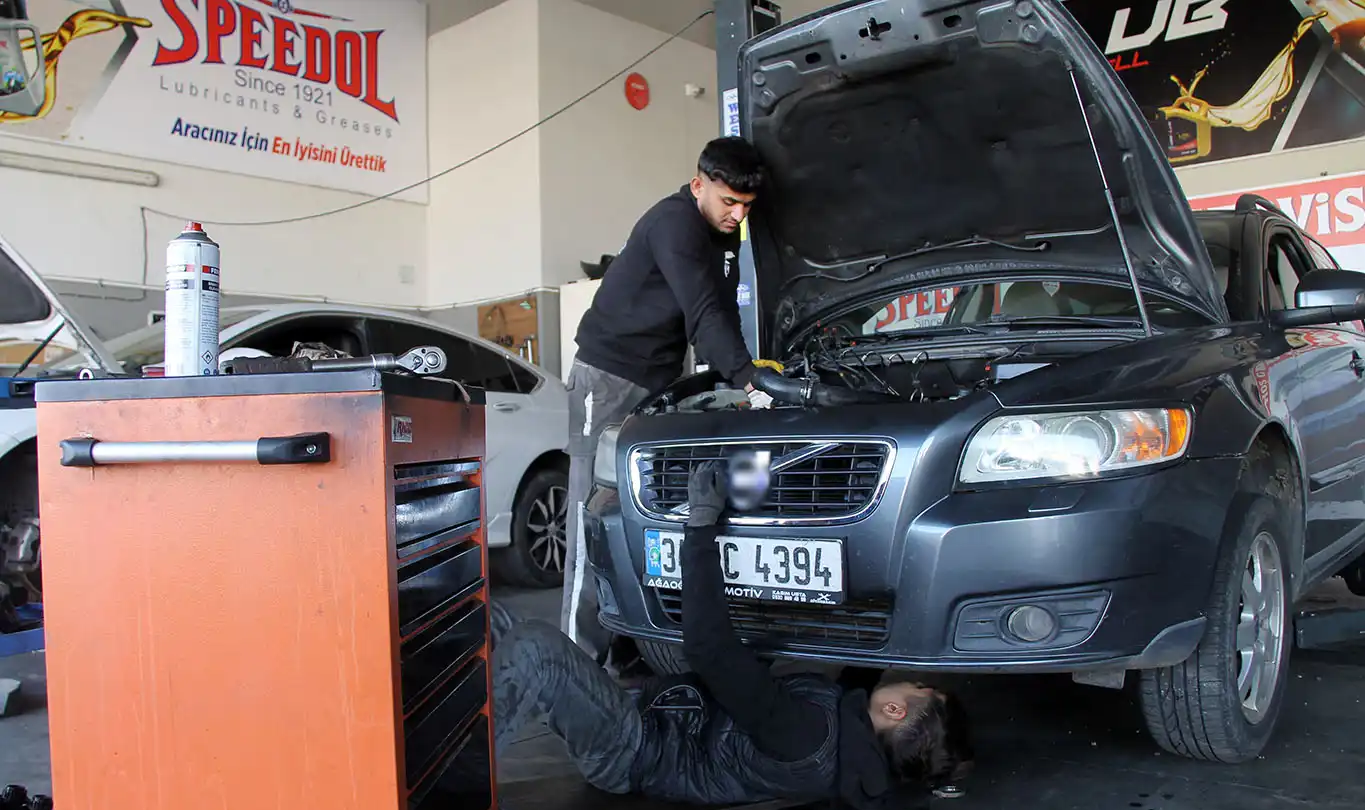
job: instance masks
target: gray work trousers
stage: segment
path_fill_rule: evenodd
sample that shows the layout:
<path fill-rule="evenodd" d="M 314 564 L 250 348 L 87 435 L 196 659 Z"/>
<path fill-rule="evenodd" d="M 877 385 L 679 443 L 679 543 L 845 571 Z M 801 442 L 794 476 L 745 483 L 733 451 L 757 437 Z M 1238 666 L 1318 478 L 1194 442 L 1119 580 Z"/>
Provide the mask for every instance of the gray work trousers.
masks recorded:
<path fill-rule="evenodd" d="M 611 635 L 601 627 L 597 617 L 596 587 L 588 563 L 581 511 L 590 491 L 593 479 L 593 468 L 598 442 L 604 428 L 621 422 L 648 394 L 647 389 L 576 360 L 572 367 L 568 384 L 570 434 L 568 444 L 570 467 L 568 490 L 568 547 L 560 622 L 560 630 L 594 659 L 605 653 Z"/>
<path fill-rule="evenodd" d="M 570 759 L 590 785 L 609 793 L 622 794 L 630 792 L 632 767 L 643 740 L 643 725 L 635 696 L 616 683 L 609 674 L 564 634 L 545 621 L 519 621 L 494 602 L 491 608 L 494 748 L 500 758 L 529 721 L 544 717 L 551 732 L 564 742 Z"/>

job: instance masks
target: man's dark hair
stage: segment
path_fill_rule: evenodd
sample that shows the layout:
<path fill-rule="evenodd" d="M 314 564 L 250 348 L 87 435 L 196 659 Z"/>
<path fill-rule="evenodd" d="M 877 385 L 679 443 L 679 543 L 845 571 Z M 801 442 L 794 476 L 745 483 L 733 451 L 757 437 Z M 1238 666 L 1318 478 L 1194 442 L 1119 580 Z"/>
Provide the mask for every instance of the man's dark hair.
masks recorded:
<path fill-rule="evenodd" d="M 954 783 L 970 771 L 974 758 L 965 710 L 954 696 L 936 692 L 931 696 L 921 712 L 906 719 L 881 737 L 888 760 L 894 774 L 902 781 L 935 788 Z"/>
<path fill-rule="evenodd" d="M 698 173 L 723 183 L 733 190 L 742 194 L 756 194 L 766 179 L 762 160 L 756 148 L 748 141 L 741 137 L 730 136 L 714 139 L 705 146 L 698 161 Z"/>

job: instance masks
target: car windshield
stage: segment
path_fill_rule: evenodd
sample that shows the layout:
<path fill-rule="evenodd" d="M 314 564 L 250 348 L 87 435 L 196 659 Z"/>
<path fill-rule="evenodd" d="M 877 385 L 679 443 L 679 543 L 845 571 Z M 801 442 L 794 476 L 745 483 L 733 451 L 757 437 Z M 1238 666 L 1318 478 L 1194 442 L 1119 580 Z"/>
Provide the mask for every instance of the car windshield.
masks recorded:
<path fill-rule="evenodd" d="M 108 342 L 108 350 L 119 363 L 125 373 L 138 373 L 143 367 L 159 365 L 164 362 L 164 322 L 159 322 L 123 335 Z M 220 330 L 230 327 L 260 313 L 261 309 L 224 309 L 219 318 Z M 42 366 L 42 373 L 50 375 L 72 371 L 78 367 L 65 359 Z"/>
<path fill-rule="evenodd" d="M 1079 326 L 1127 325 L 1125 321 L 1140 322 L 1135 297 L 1131 288 L 1103 283 L 1053 280 L 1022 281 L 930 288 L 881 300 L 859 309 L 840 320 L 838 327 L 857 336 L 910 333 L 938 328 L 985 326 L 1043 318 L 1047 325 L 1063 325 L 1070 318 Z M 1201 316 L 1175 304 L 1146 295 L 1144 302 L 1154 324 L 1175 327 L 1204 322 Z"/>

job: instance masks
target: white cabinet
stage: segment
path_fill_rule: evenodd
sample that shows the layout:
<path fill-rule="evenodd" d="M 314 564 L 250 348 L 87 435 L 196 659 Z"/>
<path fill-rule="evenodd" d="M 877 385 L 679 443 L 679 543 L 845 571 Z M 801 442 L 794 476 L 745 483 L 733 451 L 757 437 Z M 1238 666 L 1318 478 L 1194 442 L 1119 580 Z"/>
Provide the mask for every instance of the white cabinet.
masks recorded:
<path fill-rule="evenodd" d="M 575 337 L 581 319 L 591 305 L 593 297 L 600 285 L 600 280 L 591 280 L 586 279 L 560 286 L 560 331 L 561 377 L 567 383 L 577 347 Z"/>

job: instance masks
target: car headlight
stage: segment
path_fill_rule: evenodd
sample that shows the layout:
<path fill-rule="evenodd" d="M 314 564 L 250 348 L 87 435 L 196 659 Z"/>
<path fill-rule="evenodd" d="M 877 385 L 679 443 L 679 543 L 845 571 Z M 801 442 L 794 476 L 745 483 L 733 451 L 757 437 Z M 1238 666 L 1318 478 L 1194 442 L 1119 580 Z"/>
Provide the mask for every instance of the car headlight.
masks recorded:
<path fill-rule="evenodd" d="M 1041 478 L 1084 477 L 1169 461 L 1183 456 L 1187 448 L 1192 415 L 1186 408 L 1117 410 L 1002 416 L 988 421 L 970 440 L 958 475 L 961 483 L 982 483 Z"/>
<path fill-rule="evenodd" d="M 594 478 L 597 482 L 615 487 L 617 483 L 617 442 L 620 430 L 620 425 L 607 426 L 600 436 L 596 449 L 593 470 Z"/>

